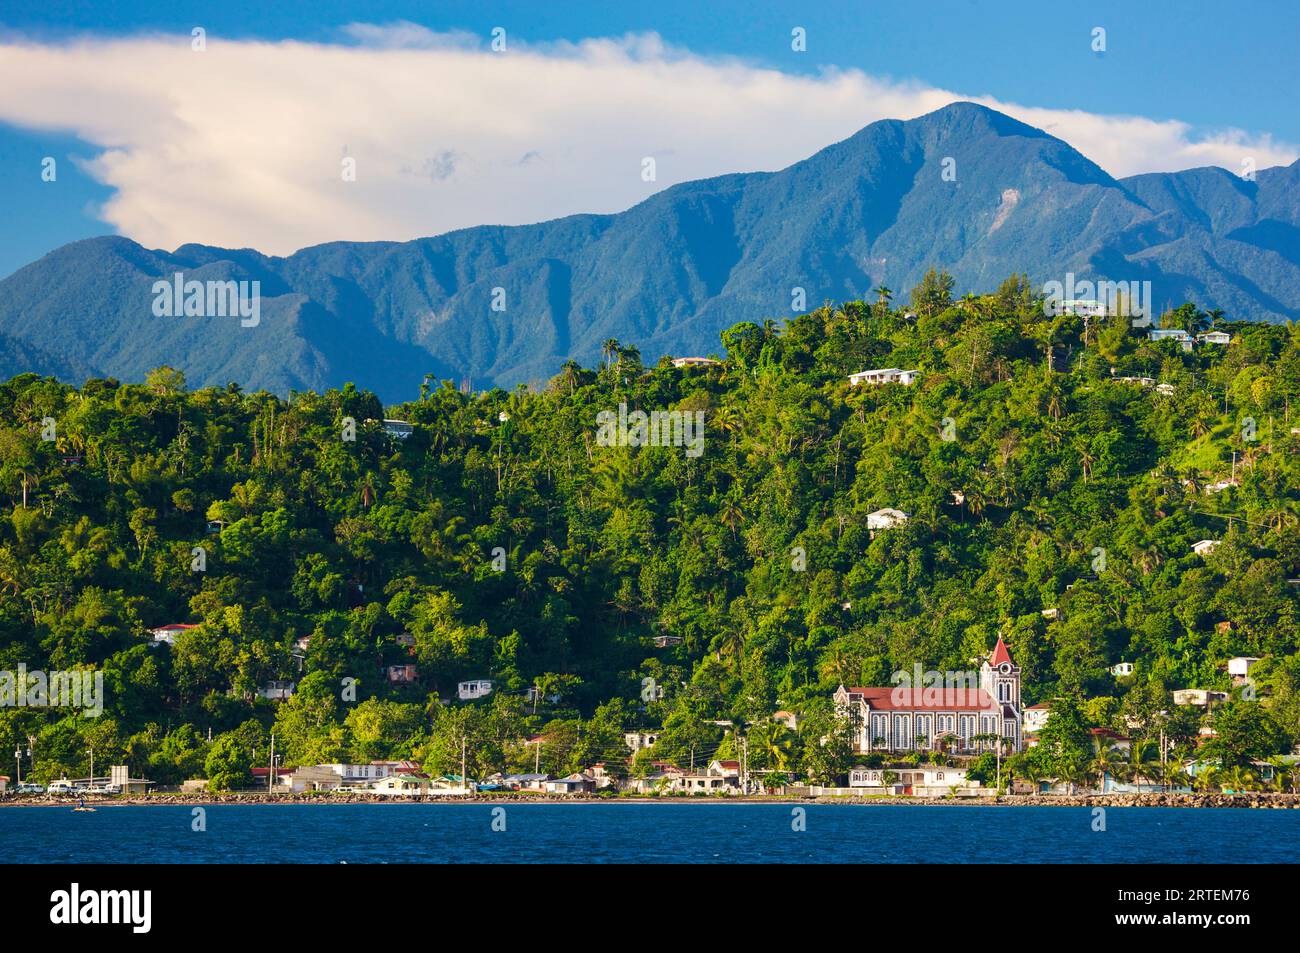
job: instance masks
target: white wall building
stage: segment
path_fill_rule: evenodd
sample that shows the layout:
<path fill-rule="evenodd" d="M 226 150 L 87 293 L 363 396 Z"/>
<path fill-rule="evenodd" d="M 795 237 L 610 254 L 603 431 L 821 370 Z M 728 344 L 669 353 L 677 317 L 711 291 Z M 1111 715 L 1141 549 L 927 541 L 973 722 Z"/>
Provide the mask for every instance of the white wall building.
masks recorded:
<path fill-rule="evenodd" d="M 850 386 L 859 386 L 864 385 L 877 386 L 894 383 L 910 386 L 917 378 L 919 374 L 919 369 L 882 368 L 862 371 L 849 375 Z"/>
<path fill-rule="evenodd" d="M 457 692 L 459 700 L 464 701 L 474 700 L 485 697 L 491 694 L 493 689 L 493 684 L 491 680 L 483 679 L 476 679 L 458 683 Z"/>
<path fill-rule="evenodd" d="M 883 508 L 868 514 L 867 521 L 868 530 L 872 532 L 889 529 L 906 523 L 911 517 L 906 512 L 892 508 Z"/>
<path fill-rule="evenodd" d="M 1015 665 L 1001 636 L 992 653 L 983 662 L 978 674 L 978 685 L 954 685 L 950 687 L 885 687 L 851 688 L 840 686 L 834 696 L 837 711 L 851 722 L 854 751 L 861 753 L 934 749 L 944 742 L 960 752 L 991 750 L 991 745 L 973 740 L 978 735 L 1000 735 L 1010 751 L 1020 751 L 1023 744 L 1023 721 L 1020 690 L 1020 667 Z"/>

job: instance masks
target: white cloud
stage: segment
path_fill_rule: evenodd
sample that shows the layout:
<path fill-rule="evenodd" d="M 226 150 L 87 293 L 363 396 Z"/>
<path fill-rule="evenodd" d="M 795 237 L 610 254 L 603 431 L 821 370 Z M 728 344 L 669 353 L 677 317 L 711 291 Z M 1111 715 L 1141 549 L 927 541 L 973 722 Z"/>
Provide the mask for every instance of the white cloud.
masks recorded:
<path fill-rule="evenodd" d="M 411 23 L 352 26 L 334 43 L 209 39 L 206 52 L 192 52 L 189 35 L 82 39 L 60 43 L 0 41 L 0 120 L 28 128 L 69 131 L 102 150 L 87 168 L 116 191 L 101 215 L 122 233 L 148 246 L 169 248 L 191 241 L 278 253 L 329 240 L 405 240 L 478 224 L 522 224 L 576 212 L 615 212 L 672 183 L 735 171 L 780 169 L 880 118 L 912 118 L 962 98 L 982 102 L 1064 138 L 1116 176 L 1217 164 L 1237 172 L 1248 155 L 1259 169 L 1295 160 L 1297 147 L 1233 130 L 1198 138 L 1187 123 L 1026 107 L 910 83 L 887 82 L 854 70 L 799 77 L 736 60 L 707 58 L 667 47 L 655 34 L 529 47 L 508 37 L 506 53 L 490 52 L 487 37 L 434 33 Z M 656 157 L 657 182 L 642 182 L 642 158 Z M 344 182 L 340 173 L 344 157 L 356 159 L 357 181 Z"/>

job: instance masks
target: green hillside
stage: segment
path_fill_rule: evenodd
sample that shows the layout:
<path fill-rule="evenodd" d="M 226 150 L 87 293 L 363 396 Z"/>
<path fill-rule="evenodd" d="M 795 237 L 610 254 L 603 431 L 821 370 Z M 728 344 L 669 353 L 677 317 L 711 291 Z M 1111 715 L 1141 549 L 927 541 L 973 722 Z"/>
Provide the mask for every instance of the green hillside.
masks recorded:
<path fill-rule="evenodd" d="M 543 390 L 463 394 L 447 382 L 396 408 L 355 387 L 281 398 L 232 386 L 188 392 L 178 372 L 154 371 L 143 386 L 93 379 L 80 389 L 29 374 L 0 385 L 0 670 L 102 669 L 106 695 L 102 718 L 42 708 L 0 707 L 0 745 L 33 735 L 36 778 L 86 772 L 88 754 L 170 784 L 191 776 L 237 785 L 265 758 L 272 729 L 287 764 L 413 756 L 434 771 L 457 769 L 464 738 L 473 775 L 535 763 L 527 738 L 542 734 L 542 768 L 557 773 L 624 756 L 623 730 L 663 727 L 653 756 L 672 761 L 734 750 L 735 724 L 749 737 L 750 765 L 827 778 L 846 767 L 829 700 L 837 684 L 884 685 L 898 669 L 965 670 L 1002 633 L 1022 669 L 1026 704 L 1070 695 L 1087 721 L 1143 735 L 1176 687 L 1228 689 L 1227 658 L 1256 655 L 1257 700 L 1237 696 L 1218 712 L 1220 756 L 1236 760 L 1281 753 L 1300 737 L 1300 513 L 1300 330 L 1214 318 L 1234 341 L 1185 353 L 1117 320 L 1047 319 L 1025 281 L 1010 279 L 997 295 L 950 300 L 941 280 L 926 281 L 911 297 L 823 308 L 786 323 L 740 324 L 723 333 L 716 367 L 643 367 L 636 348 L 609 341 L 599 368 L 566 364 Z M 703 412 L 703 448 L 603 446 L 596 416 L 620 410 Z M 885 366 L 921 370 L 914 386 L 849 387 L 849 373 Z M 481 702 L 456 701 L 457 681 L 490 677 L 498 690 Z M 866 515 L 889 506 L 911 519 L 871 537 Z M 196 622 L 173 646 L 151 646 L 148 628 Z M 298 682 L 291 701 L 270 702 L 255 693 L 272 678 Z M 1188 305 L 1164 321 L 1199 331 L 1211 319 Z M 1198 725 L 1183 712 L 1169 729 L 1190 752 Z M 413 684 L 388 684 L 386 666 L 416 665 Z M 410 438 L 388 437 L 376 419 L 409 420 Z M 801 716 L 795 733 L 769 723 L 778 708 Z M 1204 559 L 1190 548 L 1204 538 L 1223 542 Z M 1136 673 L 1117 681 L 1107 670 L 1124 660 Z M 293 658 L 294 639 L 311 635 L 304 659 Z M 43 418 L 53 418 L 55 440 L 42 440 Z"/>

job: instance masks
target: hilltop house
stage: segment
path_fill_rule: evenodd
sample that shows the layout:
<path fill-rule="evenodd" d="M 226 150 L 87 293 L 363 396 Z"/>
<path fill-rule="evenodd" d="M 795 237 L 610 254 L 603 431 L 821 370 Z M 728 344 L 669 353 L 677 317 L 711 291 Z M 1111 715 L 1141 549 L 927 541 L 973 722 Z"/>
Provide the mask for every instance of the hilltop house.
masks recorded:
<path fill-rule="evenodd" d="M 273 680 L 268 682 L 261 688 L 257 690 L 257 695 L 268 700 L 283 701 L 291 697 L 296 689 L 296 683 L 288 680 Z"/>
<path fill-rule="evenodd" d="M 1231 335 L 1223 331 L 1217 330 L 1210 330 L 1197 335 L 1196 338 L 1197 342 L 1219 345 L 1228 345 L 1231 341 Z"/>
<path fill-rule="evenodd" d="M 1235 686 L 1240 686 L 1249 682 L 1250 671 L 1261 659 L 1257 657 L 1235 657 L 1228 660 L 1227 670 Z"/>
<path fill-rule="evenodd" d="M 1149 334 L 1149 339 L 1154 342 L 1166 340 L 1172 340 L 1178 343 L 1183 351 L 1188 352 L 1193 350 L 1194 342 L 1193 337 L 1184 329 L 1150 329 Z"/>
<path fill-rule="evenodd" d="M 916 379 L 919 374 L 919 369 L 906 370 L 897 368 L 885 368 L 865 370 L 849 375 L 850 386 L 859 386 L 864 385 L 877 386 L 894 383 L 910 386 Z"/>
<path fill-rule="evenodd" d="M 720 366 L 721 362 L 710 358 L 694 356 L 689 356 L 685 357 L 671 358 L 671 365 L 676 368 Z"/>
<path fill-rule="evenodd" d="M 475 679 L 458 683 L 457 693 L 459 700 L 464 701 L 474 700 L 485 697 L 491 694 L 493 689 L 493 683 L 486 679 Z"/>
<path fill-rule="evenodd" d="M 1051 711 L 1051 702 L 1042 702 L 1025 709 L 1023 727 L 1026 734 L 1039 732 L 1046 724 L 1050 717 Z"/>
<path fill-rule="evenodd" d="M 188 631 L 199 628 L 198 624 L 182 624 L 178 623 L 161 626 L 150 630 L 153 644 L 163 644 L 174 645 L 178 636 Z"/>
<path fill-rule="evenodd" d="M 977 735 L 999 735 L 1010 751 L 1022 750 L 1023 734 L 1019 667 L 1013 661 L 1001 636 L 994 649 L 982 662 L 978 675 L 978 685 L 964 683 L 941 686 L 907 686 L 856 688 L 840 687 L 833 696 L 838 713 L 851 723 L 854 752 L 925 750 L 950 745 L 956 750 L 970 752 L 990 749 L 984 742 L 974 740 Z"/>
<path fill-rule="evenodd" d="M 1226 692 L 1201 689 L 1183 689 L 1173 691 L 1173 700 L 1176 705 L 1187 705 L 1205 707 L 1214 703 L 1227 700 L 1228 696 Z"/>
<path fill-rule="evenodd" d="M 905 524 L 910 518 L 909 514 L 900 510 L 891 508 L 883 508 L 868 514 L 867 519 L 867 527 L 872 536 L 878 531 L 890 529 Z"/>
<path fill-rule="evenodd" d="M 1191 548 L 1196 555 L 1203 557 L 1212 553 L 1221 545 L 1221 541 L 1217 540 L 1204 539 L 1193 544 Z"/>
<path fill-rule="evenodd" d="M 658 741 L 658 733 L 651 731 L 634 731 L 624 733 L 624 739 L 625 743 L 634 756 L 638 750 L 651 747 Z"/>
<path fill-rule="evenodd" d="M 404 440 L 410 437 L 414 432 L 414 426 L 408 422 L 400 420 L 390 419 L 382 419 L 382 427 L 386 435 L 392 438 L 400 440 Z"/>
<path fill-rule="evenodd" d="M 1129 662 L 1120 662 L 1110 667 L 1109 672 L 1116 677 L 1127 677 L 1133 675 L 1135 667 L 1133 663 Z"/>

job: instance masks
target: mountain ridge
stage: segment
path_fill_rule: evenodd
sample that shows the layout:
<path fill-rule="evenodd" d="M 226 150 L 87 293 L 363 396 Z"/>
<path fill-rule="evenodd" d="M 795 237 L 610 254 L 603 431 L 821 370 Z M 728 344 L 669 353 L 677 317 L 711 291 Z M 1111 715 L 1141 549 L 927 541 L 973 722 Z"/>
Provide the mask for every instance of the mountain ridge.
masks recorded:
<path fill-rule="evenodd" d="M 574 215 L 526 225 L 482 225 L 406 242 L 328 242 L 280 257 L 187 242 L 171 252 L 147 249 L 119 235 L 66 244 L 0 282 L 0 332 L 64 368 L 84 366 L 99 374 L 137 380 L 159 363 L 179 366 L 196 385 L 228 383 L 277 391 L 321 389 L 355 380 L 391 401 L 411 397 L 425 376 L 503 386 L 547 380 L 568 357 L 590 363 L 608 337 L 638 343 L 644 357 L 717 351 L 719 331 L 740 321 L 791 315 L 795 289 L 803 289 L 805 306 L 866 296 L 882 282 L 902 294 L 932 265 L 948 269 L 960 288 L 987 292 L 1010 273 L 1026 272 L 1036 284 L 1066 276 L 1152 281 L 1156 305 L 1192 300 L 1236 317 L 1276 321 L 1300 318 L 1300 164 L 1261 170 L 1252 182 L 1213 167 L 1116 179 L 1062 140 L 987 107 L 959 102 L 915 119 L 878 121 L 777 172 L 732 173 L 670 186 L 620 213 Z M 260 280 L 263 322 L 254 330 L 216 319 L 155 319 L 148 310 L 150 284 L 179 270 L 198 280 Z M 503 293 L 505 312 L 491 310 Z"/>

